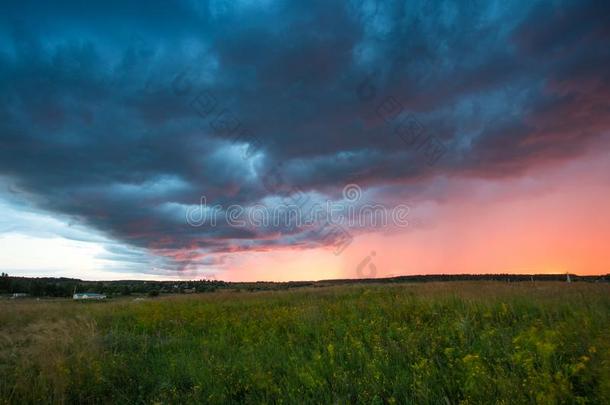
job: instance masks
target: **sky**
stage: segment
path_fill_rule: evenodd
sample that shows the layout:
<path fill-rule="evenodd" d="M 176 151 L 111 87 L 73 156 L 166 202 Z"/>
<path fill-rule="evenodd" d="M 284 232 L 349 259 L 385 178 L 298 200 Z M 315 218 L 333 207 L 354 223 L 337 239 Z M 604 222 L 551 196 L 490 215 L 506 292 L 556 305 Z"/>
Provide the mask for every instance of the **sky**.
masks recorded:
<path fill-rule="evenodd" d="M 0 29 L 0 271 L 17 276 L 62 276 L 93 280 L 132 279 L 220 279 L 230 281 L 276 281 L 382 277 L 416 274 L 535 273 L 605 274 L 610 272 L 610 73 L 610 3 L 606 1 L 516 1 L 280 0 L 97 2 L 60 1 L 48 4 L 24 0 L 3 3 Z"/>

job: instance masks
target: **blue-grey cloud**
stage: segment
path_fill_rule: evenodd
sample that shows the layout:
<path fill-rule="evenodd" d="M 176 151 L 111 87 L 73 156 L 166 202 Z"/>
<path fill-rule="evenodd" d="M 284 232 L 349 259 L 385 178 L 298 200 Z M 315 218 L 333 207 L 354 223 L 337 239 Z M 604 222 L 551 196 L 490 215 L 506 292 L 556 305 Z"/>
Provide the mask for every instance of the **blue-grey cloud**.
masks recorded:
<path fill-rule="evenodd" d="M 288 246 L 313 246 L 318 237 L 302 229 L 238 229 L 221 222 L 215 228 L 186 226 L 183 213 L 205 195 L 209 204 L 252 206 L 270 196 L 287 192 L 266 186 L 270 171 L 280 170 L 285 185 L 337 199 L 345 183 L 355 182 L 367 187 L 402 184 L 423 184 L 435 175 L 511 176 L 541 162 L 572 158 L 609 132 L 610 122 L 607 101 L 610 91 L 607 1 L 560 2 L 416 1 L 328 1 L 290 2 L 263 0 L 228 2 L 102 2 L 98 3 L 56 2 L 53 6 L 24 1 L 4 5 L 0 25 L 0 171 L 39 208 L 71 218 L 75 223 L 95 229 L 134 248 L 170 257 L 180 268 L 193 260 L 182 252 L 195 251 L 199 261 L 207 254 Z M 432 166 L 421 149 L 398 136 L 407 114 L 447 150 Z M 137 263 L 147 260 L 138 254 L 114 251 L 107 254 Z"/>

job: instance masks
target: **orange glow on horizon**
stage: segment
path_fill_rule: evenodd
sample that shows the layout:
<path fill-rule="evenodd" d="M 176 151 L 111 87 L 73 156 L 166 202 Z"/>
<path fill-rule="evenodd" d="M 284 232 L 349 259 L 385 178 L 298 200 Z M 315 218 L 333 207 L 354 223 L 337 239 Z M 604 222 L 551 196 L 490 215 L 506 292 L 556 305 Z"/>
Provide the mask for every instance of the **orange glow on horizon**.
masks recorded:
<path fill-rule="evenodd" d="M 471 190 L 483 190 L 488 184 L 480 180 L 457 180 L 459 189 L 465 190 L 442 204 L 421 203 L 413 211 L 412 219 L 415 225 L 403 232 L 362 234 L 337 258 L 330 249 L 295 250 L 283 249 L 269 252 L 242 254 L 238 263 L 220 276 L 235 281 L 273 280 L 278 281 L 347 278 L 360 278 L 373 275 L 367 261 L 365 271 L 357 271 L 359 265 L 369 256 L 376 277 L 423 274 L 487 274 L 492 273 L 533 274 L 565 273 L 597 275 L 610 273 L 610 250 L 606 247 L 610 239 L 610 212 L 607 208 L 610 197 L 610 184 L 604 180 L 610 170 L 610 159 L 584 161 L 566 167 L 550 169 L 533 178 L 496 180 L 493 185 L 499 194 L 472 193 Z"/>

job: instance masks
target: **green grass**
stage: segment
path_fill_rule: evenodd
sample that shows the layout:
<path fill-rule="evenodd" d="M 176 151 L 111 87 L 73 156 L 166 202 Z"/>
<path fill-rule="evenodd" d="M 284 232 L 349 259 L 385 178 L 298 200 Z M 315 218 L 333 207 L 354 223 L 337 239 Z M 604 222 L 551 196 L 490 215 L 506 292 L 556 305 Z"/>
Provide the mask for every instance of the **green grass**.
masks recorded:
<path fill-rule="evenodd" d="M 0 301 L 0 403 L 228 403 L 482 403 L 610 403 L 610 286 L 601 284 L 456 282 L 450 283 L 351 286 L 254 293 L 227 292 L 159 298 L 136 302 L 129 300 L 82 304 L 66 301 Z"/>

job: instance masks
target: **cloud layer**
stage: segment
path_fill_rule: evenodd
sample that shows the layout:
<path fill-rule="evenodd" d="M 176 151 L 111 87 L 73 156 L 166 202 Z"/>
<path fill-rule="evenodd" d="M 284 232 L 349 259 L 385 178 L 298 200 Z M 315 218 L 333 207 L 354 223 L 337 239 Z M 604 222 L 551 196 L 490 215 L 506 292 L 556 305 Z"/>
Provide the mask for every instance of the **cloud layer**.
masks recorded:
<path fill-rule="evenodd" d="M 542 166 L 570 160 L 605 142 L 610 124 L 608 100 L 610 95 L 608 1 L 475 2 L 425 1 L 317 1 L 299 2 L 241 0 L 196 2 L 98 3 L 59 2 L 51 7 L 24 0 L 4 7 L 0 28 L 0 173 L 38 209 L 60 215 L 123 244 L 126 256 L 133 249 L 145 252 L 133 259 L 147 264 L 150 255 L 164 259 L 161 267 L 174 271 L 193 265 L 219 266 L 229 252 L 319 246 L 330 242 L 307 229 L 237 228 L 221 221 L 215 227 L 186 225 L 184 215 L 205 197 L 209 206 L 272 204 L 297 189 L 312 199 L 340 201 L 345 184 L 358 183 L 373 201 L 404 201 L 405 189 L 411 198 L 447 198 L 445 187 L 438 187 L 438 177 L 507 178 Z M 429 136 L 445 151 L 431 163 L 430 152 L 419 141 Z M 281 186 L 268 184 L 274 173 L 281 175 Z"/>

